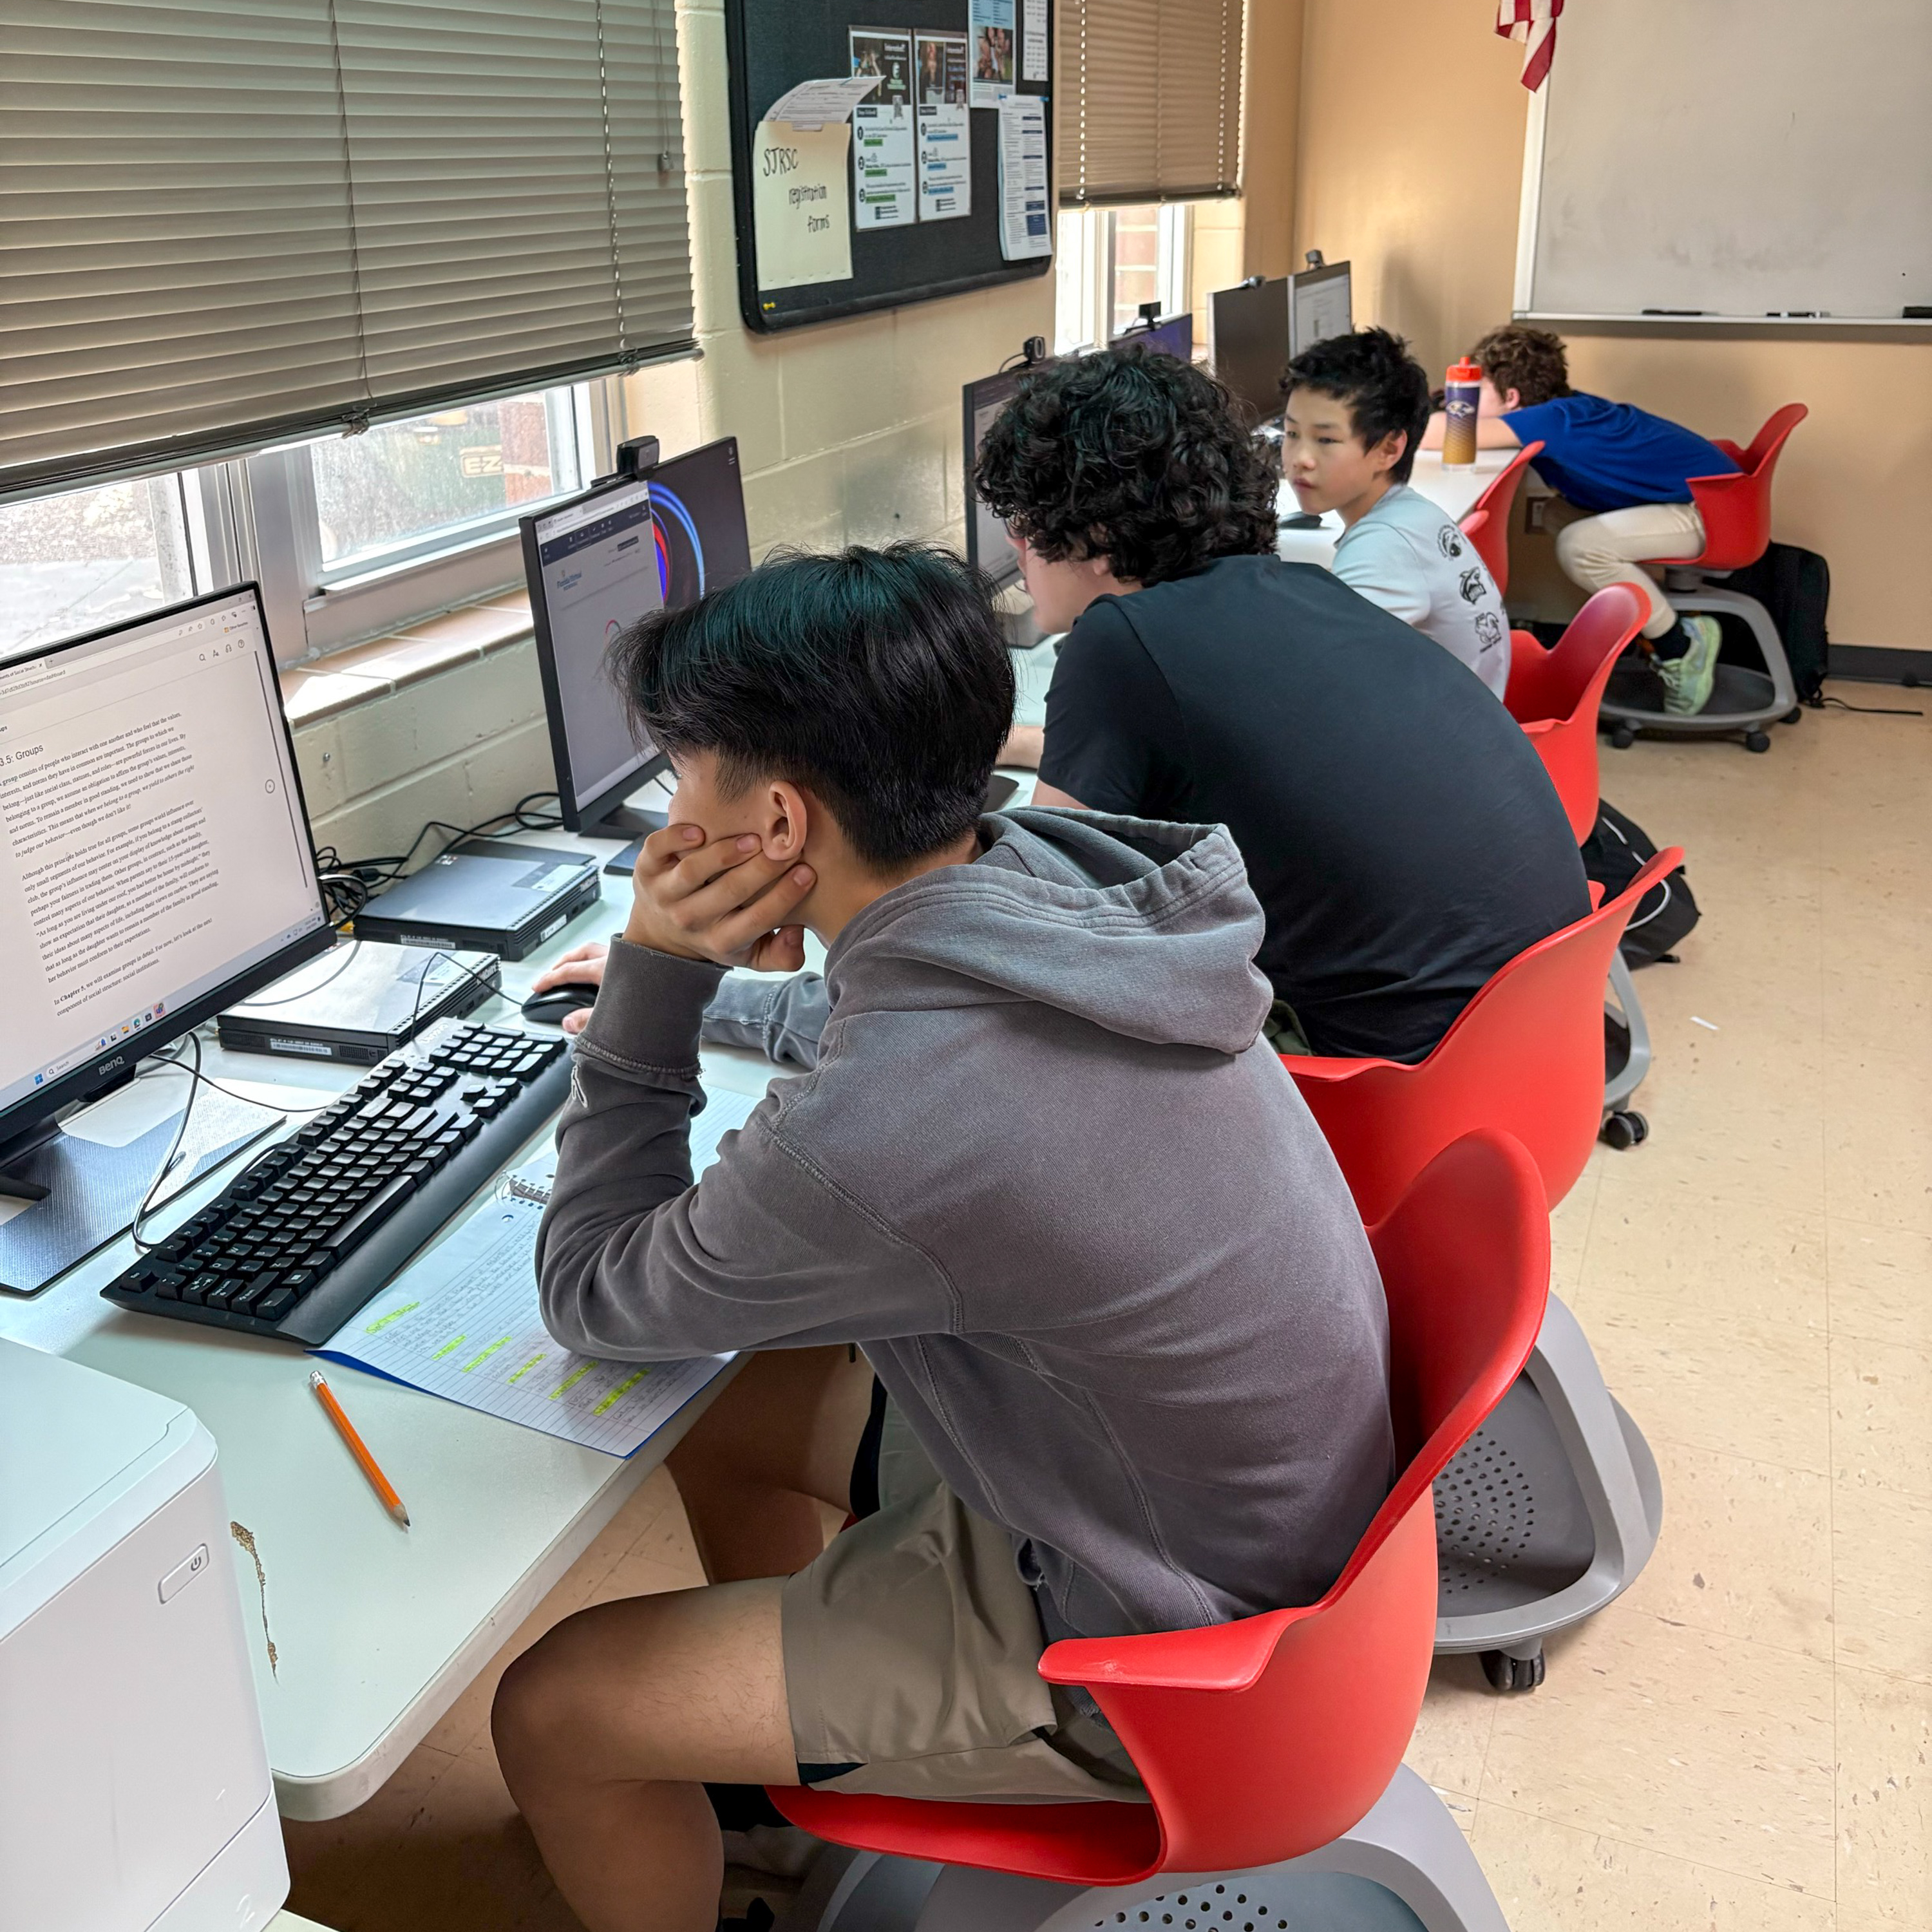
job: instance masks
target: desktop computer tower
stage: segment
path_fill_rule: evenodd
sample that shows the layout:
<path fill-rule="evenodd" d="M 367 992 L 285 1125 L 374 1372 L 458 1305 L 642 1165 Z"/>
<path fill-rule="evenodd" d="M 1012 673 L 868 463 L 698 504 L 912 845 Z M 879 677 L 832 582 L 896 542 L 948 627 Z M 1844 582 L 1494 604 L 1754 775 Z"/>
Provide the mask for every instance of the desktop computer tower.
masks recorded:
<path fill-rule="evenodd" d="M 290 1882 L 248 1650 L 230 1528 L 212 1436 L 180 1402 L 17 1344 L 0 1340 L 0 1932 L 256 1932 L 277 1915 Z"/>

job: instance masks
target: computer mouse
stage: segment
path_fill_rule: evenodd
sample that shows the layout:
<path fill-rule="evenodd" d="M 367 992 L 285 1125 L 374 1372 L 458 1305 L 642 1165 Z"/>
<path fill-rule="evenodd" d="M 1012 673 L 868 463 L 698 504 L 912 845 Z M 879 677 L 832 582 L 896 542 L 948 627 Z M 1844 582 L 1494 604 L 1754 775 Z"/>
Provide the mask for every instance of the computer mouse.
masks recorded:
<path fill-rule="evenodd" d="M 560 1025 L 568 1014 L 590 1007 L 595 1003 L 597 988 L 580 982 L 560 985 L 532 995 L 523 1002 L 520 1011 L 526 1018 L 545 1024 Z"/>

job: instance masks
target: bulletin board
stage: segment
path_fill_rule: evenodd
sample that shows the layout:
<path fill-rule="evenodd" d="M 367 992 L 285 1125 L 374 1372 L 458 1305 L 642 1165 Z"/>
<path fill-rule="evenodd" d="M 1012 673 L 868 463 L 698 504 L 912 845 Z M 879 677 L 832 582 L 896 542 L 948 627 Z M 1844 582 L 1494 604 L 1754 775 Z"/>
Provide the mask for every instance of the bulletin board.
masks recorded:
<path fill-rule="evenodd" d="M 969 0 L 725 0 L 734 211 L 741 314 L 748 328 L 772 332 L 1041 276 L 1052 269 L 1052 256 L 1007 261 L 1001 252 L 998 110 L 970 109 L 971 212 L 962 217 L 878 230 L 854 226 L 850 280 L 759 291 L 752 198 L 752 158 L 755 129 L 768 107 L 797 83 L 844 76 L 850 71 L 850 29 L 969 34 Z M 1015 57 L 1015 90 L 1046 101 L 1048 209 L 1053 207 L 1052 107 L 1052 7 L 1046 4 L 1046 80 L 1028 81 Z M 1016 37 L 1028 14 L 1030 0 L 1012 0 Z"/>

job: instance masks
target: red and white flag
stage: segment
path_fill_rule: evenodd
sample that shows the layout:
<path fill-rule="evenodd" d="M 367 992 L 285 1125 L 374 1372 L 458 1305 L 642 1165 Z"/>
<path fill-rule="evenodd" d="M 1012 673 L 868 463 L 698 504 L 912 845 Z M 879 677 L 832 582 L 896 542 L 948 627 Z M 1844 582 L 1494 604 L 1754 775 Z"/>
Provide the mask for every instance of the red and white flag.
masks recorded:
<path fill-rule="evenodd" d="M 1498 0 L 1496 33 L 1522 42 L 1525 49 L 1521 80 L 1526 88 L 1534 92 L 1547 76 L 1553 57 L 1556 38 L 1556 20 L 1563 11 L 1564 0 Z"/>

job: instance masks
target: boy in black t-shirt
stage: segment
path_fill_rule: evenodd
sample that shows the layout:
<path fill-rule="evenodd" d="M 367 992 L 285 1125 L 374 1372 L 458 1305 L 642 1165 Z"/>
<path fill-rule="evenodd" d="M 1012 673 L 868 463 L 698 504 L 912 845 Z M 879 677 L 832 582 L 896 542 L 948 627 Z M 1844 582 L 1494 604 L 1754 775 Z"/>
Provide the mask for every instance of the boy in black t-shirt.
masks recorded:
<path fill-rule="evenodd" d="M 1042 628 L 1066 630 L 1049 697 L 1036 802 L 1227 826 L 1243 854 L 1268 922 L 1257 962 L 1275 986 L 1283 1049 L 1413 1060 L 1425 1056 L 1484 981 L 1516 953 L 1589 910 L 1583 871 L 1565 815 L 1538 758 L 1508 712 L 1443 650 L 1320 568 L 1275 559 L 1275 481 L 1217 384 L 1174 358 L 1117 350 L 1047 366 L 1028 378 L 982 442 L 977 480 L 982 496 L 1009 524 Z"/>
<path fill-rule="evenodd" d="M 1413 1060 L 1425 1057 L 1480 986 L 1517 953 L 1590 910 L 1584 872 L 1565 813 L 1528 739 L 1492 694 L 1441 647 L 1320 568 L 1274 557 L 1276 481 L 1220 386 L 1178 359 L 1124 348 L 1044 366 L 1028 375 L 983 441 L 977 475 L 981 496 L 1008 523 L 1042 629 L 1065 631 L 1048 700 L 1036 802 L 1160 820 L 1226 824 L 1241 853 L 1267 922 L 1256 962 L 1278 996 L 1271 1030 L 1283 1051 Z M 826 1007 L 822 982 L 804 976 L 789 981 L 727 980 L 706 1018 L 705 1036 L 812 1066 Z M 596 978 L 600 962 L 590 957 L 552 969 L 556 980 Z"/>

